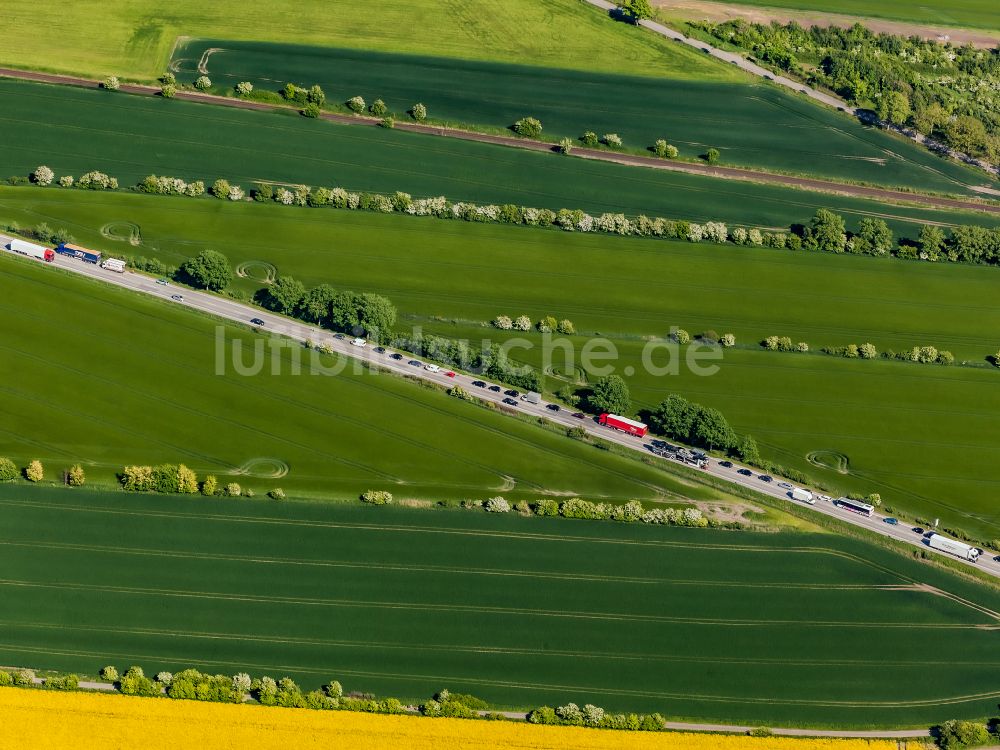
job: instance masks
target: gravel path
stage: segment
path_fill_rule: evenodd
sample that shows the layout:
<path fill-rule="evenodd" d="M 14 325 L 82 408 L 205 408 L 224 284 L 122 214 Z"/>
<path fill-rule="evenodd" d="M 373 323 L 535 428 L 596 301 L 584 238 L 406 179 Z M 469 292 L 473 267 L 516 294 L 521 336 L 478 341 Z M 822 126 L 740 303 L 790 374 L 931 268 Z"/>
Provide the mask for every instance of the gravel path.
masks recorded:
<path fill-rule="evenodd" d="M 750 169 L 673 161 L 638 155 L 583 148 L 573 148 L 574 156 L 601 161 L 719 178 L 781 185 L 891 202 L 903 202 L 947 210 L 971 210 L 1000 214 L 1000 204 L 934 196 L 889 189 L 863 186 L 811 178 L 791 176 Z M 417 123 L 396 121 L 395 130 L 446 137 L 549 153 L 556 149 L 556 145 L 513 136 L 495 135 Z M 91 79 L 0 67 L 0 77 L 88 88 L 99 88 L 99 82 Z M 272 104 L 189 91 L 177 91 L 176 99 L 258 111 L 273 111 L 276 107 Z M 380 124 L 378 118 L 324 112 L 321 117 L 326 120 L 348 125 L 376 127 Z M 159 93 L 159 87 L 135 84 L 122 84 L 120 91 L 131 94 L 152 96 Z M 587 0 L 596 4 L 604 0 Z"/>

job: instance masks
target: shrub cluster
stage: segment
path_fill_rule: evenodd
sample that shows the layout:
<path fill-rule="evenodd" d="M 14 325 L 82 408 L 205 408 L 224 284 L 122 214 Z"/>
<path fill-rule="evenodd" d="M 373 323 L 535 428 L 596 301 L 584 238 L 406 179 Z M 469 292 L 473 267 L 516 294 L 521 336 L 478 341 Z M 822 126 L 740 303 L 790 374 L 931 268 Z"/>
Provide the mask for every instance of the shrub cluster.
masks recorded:
<path fill-rule="evenodd" d="M 663 731 L 666 727 L 666 719 L 658 713 L 650 714 L 612 714 L 597 706 L 590 704 L 580 707 L 573 702 L 554 709 L 545 705 L 535 709 L 528 714 L 527 720 L 531 724 L 577 726 L 608 729 L 639 731 Z"/>
<path fill-rule="evenodd" d="M 872 343 L 868 342 L 860 345 L 852 344 L 839 347 L 824 347 L 822 351 L 827 354 L 849 358 L 872 359 L 879 358 L 927 364 L 937 364 L 950 365 L 954 363 L 956 357 L 948 350 L 939 350 L 933 346 L 915 346 L 910 349 L 897 352 L 890 350 L 880 352 Z"/>
<path fill-rule="evenodd" d="M 700 510 L 693 508 L 679 510 L 671 508 L 656 508 L 645 511 L 640 502 L 633 500 L 621 505 L 602 503 L 596 503 L 578 498 L 571 498 L 561 503 L 551 499 L 542 499 L 531 505 L 532 512 L 539 516 L 561 516 L 565 518 L 596 520 L 609 520 L 629 523 L 638 522 L 655 525 L 672 525 L 694 527 L 708 527 L 710 523 Z"/>
<path fill-rule="evenodd" d="M 201 181 L 196 181 L 189 183 L 179 178 L 165 177 L 154 175 L 149 175 L 136 186 L 137 191 L 149 194 L 174 195 L 181 195 L 189 197 L 197 197 L 205 193 L 205 184 Z"/>
<path fill-rule="evenodd" d="M 196 473 L 182 464 L 164 464 L 157 466 L 143 466 L 133 465 L 125 466 L 119 477 L 123 489 L 127 491 L 142 492 L 177 493 L 192 494 L 199 492 L 199 486 Z"/>
<path fill-rule="evenodd" d="M 393 503 L 393 496 L 390 492 L 381 490 L 366 490 L 359 498 L 364 502 L 379 505 L 387 505 Z"/>
<path fill-rule="evenodd" d="M 573 322 L 567 319 L 558 320 L 552 316 L 545 316 L 534 323 L 535 329 L 543 333 L 549 333 L 556 332 L 567 335 L 575 334 L 576 330 Z M 499 315 L 490 322 L 492 326 L 501 330 L 507 330 L 530 331 L 533 325 L 531 319 L 524 314 L 514 319 L 505 315 Z"/>

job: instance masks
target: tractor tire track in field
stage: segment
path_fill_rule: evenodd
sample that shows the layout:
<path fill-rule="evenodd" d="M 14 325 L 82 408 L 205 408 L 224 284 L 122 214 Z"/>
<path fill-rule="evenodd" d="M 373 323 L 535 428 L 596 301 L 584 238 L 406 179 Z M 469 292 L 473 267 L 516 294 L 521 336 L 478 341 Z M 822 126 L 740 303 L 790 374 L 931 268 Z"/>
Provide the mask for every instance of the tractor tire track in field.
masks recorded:
<path fill-rule="evenodd" d="M 773 704 L 833 706 L 840 708 L 864 708 L 869 706 L 895 708 L 914 706 L 956 704 L 1000 697 L 1000 692 L 961 696 L 940 699 L 919 699 L 912 701 L 882 702 L 863 701 L 851 702 L 807 702 L 774 698 L 747 698 L 743 696 L 713 696 L 630 690 L 591 685 L 587 686 L 505 681 L 451 675 L 402 673 L 338 668 L 336 673 L 341 676 L 387 678 L 404 681 L 439 684 L 485 685 L 518 689 L 546 690 L 563 694 L 575 691 L 597 691 L 630 697 L 648 697 L 668 700 L 692 697 L 702 700 L 721 702 L 745 702 Z M 162 660 L 163 654 L 140 654 L 133 651 L 103 651 L 99 652 L 0 644 L 0 652 L 49 654 L 103 660 L 113 657 L 122 662 Z M 774 734 L 802 736 L 859 737 L 927 737 L 930 733 L 927 729 L 904 730 L 885 730 L 839 731 L 809 729 L 775 728 Z M 199 662 L 203 667 L 212 666 L 230 669 L 249 669 L 267 671 L 289 671 L 329 677 L 329 669 L 285 664 L 222 660 L 209 658 Z M 751 727 L 731 725 L 686 724 L 674 722 L 668 728 L 692 731 L 732 731 L 744 733 Z M 509 718 L 525 719 L 527 714 L 518 712 L 506 712 Z"/>
<path fill-rule="evenodd" d="M 669 162 L 653 157 L 616 153 L 586 148 L 575 148 L 573 153 L 582 158 L 725 179 L 769 183 L 884 201 L 917 204 L 928 207 L 979 211 L 1000 214 L 1000 204 L 983 201 L 941 197 L 884 188 L 869 187 L 820 179 L 785 175 L 758 170 L 680 162 Z M 557 145 L 512 136 L 494 135 L 440 126 L 400 122 L 395 125 L 396 130 L 432 135 L 548 153 L 556 151 Z M 92 79 L 0 67 L 0 76 L 36 82 L 99 89 L 100 83 Z M 175 98 L 195 102 L 259 111 L 283 110 L 287 108 L 271 104 L 188 91 L 177 91 Z M 345 115 L 325 112 L 320 115 L 322 119 L 343 124 L 376 127 L 380 126 L 379 118 Z M 141 84 L 122 84 L 120 90 L 128 94 L 154 96 L 159 94 L 159 88 Z"/>
<path fill-rule="evenodd" d="M 282 526 L 329 529 L 350 529 L 371 531 L 377 533 L 405 533 L 486 538 L 513 539 L 564 544 L 588 543 L 659 548 L 673 548 L 712 551 L 721 550 L 745 552 L 755 554 L 804 554 L 827 555 L 849 561 L 882 572 L 891 578 L 909 584 L 918 584 L 919 582 L 888 567 L 855 554 L 820 546 L 778 546 L 693 542 L 659 539 L 638 540 L 613 537 L 583 536 L 460 528 L 447 528 L 410 525 L 382 524 L 291 519 L 269 516 L 254 516 L 193 512 L 144 510 L 138 511 L 95 506 L 81 506 L 71 507 L 47 502 L 23 500 L 17 502 L 0 500 L 0 505 L 28 506 L 45 509 L 60 509 L 64 512 L 92 513 L 125 516 L 157 517 L 167 519 L 185 519 L 269 526 Z"/>
<path fill-rule="evenodd" d="M 724 618 L 561 609 L 547 609 L 412 601 L 408 602 L 295 596 L 286 596 L 189 589 L 172 589 L 61 581 L 41 581 L 0 578 L 0 589 L 45 589 L 130 596 L 161 597 L 175 599 L 203 599 L 215 602 L 236 602 L 258 604 L 273 604 L 292 607 L 322 607 L 326 608 L 492 615 L 516 618 L 545 618 L 633 623 L 684 624 L 726 628 L 786 627 L 805 628 L 935 630 L 980 630 L 994 626 L 969 623 L 924 623 L 876 621 Z"/>
<path fill-rule="evenodd" d="M 368 562 L 360 563 L 348 560 L 300 559 L 265 556 L 240 555 L 183 550 L 171 550 L 49 542 L 41 540 L 0 540 L 1 547 L 19 547 L 156 558 L 245 563 L 251 565 L 263 565 L 372 570 L 409 573 L 426 573 L 548 580 L 657 585 L 789 590 L 886 591 L 910 590 L 928 593 L 928 589 L 916 584 L 833 584 L 825 583 L 725 581 L 713 580 L 636 577 L 573 572 L 522 571 L 514 569 L 493 569 L 434 565 Z"/>
<path fill-rule="evenodd" d="M 153 628 L 138 628 L 121 626 L 107 627 L 51 622 L 34 622 L 7 620 L 0 622 L 5 627 L 117 634 L 167 636 L 171 638 L 198 640 L 217 640 L 298 646 L 323 646 L 335 648 L 392 650 L 410 652 L 481 654 L 538 658 L 538 649 L 495 646 L 487 644 L 460 644 L 446 643 L 366 641 L 279 636 L 241 632 L 211 632 Z M 709 656 L 705 657 L 636 652 L 630 653 L 546 649 L 543 656 L 618 661 L 652 661 L 668 663 L 721 664 L 741 664 L 759 666 L 786 666 L 817 667 L 833 666 L 881 668 L 885 666 L 903 667 L 946 666 L 958 664 L 984 667 L 988 662 L 922 659 L 909 661 L 881 661 L 877 664 L 860 660 L 840 659 L 813 659 Z"/>

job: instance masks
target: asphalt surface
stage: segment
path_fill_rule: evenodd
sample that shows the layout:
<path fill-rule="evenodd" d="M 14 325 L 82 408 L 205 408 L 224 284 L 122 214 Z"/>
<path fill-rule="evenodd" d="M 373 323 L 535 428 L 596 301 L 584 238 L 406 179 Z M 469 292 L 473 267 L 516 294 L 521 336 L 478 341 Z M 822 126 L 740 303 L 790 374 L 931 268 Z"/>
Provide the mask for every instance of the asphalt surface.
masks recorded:
<path fill-rule="evenodd" d="M 725 179 L 790 186 L 813 191 L 869 198 L 880 201 L 902 202 L 935 208 L 969 210 L 1000 213 L 1000 204 L 982 199 L 951 198 L 777 173 L 751 169 L 672 160 L 584 147 L 573 147 L 573 157 Z M 484 143 L 550 154 L 558 149 L 555 144 L 520 137 L 481 133 L 462 129 L 399 120 L 394 124 L 396 130 Z M 274 104 L 179 89 L 175 99 L 255 111 L 272 111 L 279 108 Z M 0 67 L 0 77 L 87 88 L 98 88 L 100 83 L 92 79 Z M 332 122 L 355 126 L 379 127 L 380 118 L 325 112 L 319 118 Z M 122 83 L 120 92 L 136 95 L 155 96 L 161 90 L 154 86 Z M 973 189 L 956 183 L 956 190 Z"/>
<path fill-rule="evenodd" d="M 301 342 L 311 341 L 315 346 L 326 345 L 334 352 L 398 374 L 420 379 L 445 388 L 458 385 L 481 400 L 496 403 L 500 411 L 515 412 L 540 417 L 562 427 L 580 427 L 595 436 L 647 455 L 654 455 L 654 441 L 661 446 L 665 443 L 651 436 L 639 438 L 599 425 L 593 417 L 576 418 L 573 411 L 544 400 L 532 405 L 519 395 L 507 395 L 508 387 L 486 382 L 486 386 L 473 385 L 481 378 L 457 372 L 450 378 L 445 366 L 435 373 L 425 369 L 426 359 L 404 352 L 386 348 L 379 351 L 371 344 L 361 347 L 352 345 L 352 336 L 340 335 L 226 298 L 169 284 L 163 286 L 150 276 L 129 272 L 119 274 L 79 260 L 57 255 L 50 265 L 151 296 L 170 304 L 180 305 L 232 321 L 250 326 L 250 319 L 263 320 L 263 325 L 253 326 L 263 333 L 279 335 Z M 829 501 L 818 500 L 813 506 L 790 499 L 789 490 L 778 486 L 779 479 L 769 482 L 762 481 L 758 471 L 734 462 L 730 467 L 722 466 L 719 459 L 709 458 L 705 473 L 724 480 L 866 529 L 877 534 L 897 540 L 915 548 L 932 551 L 923 536 L 906 524 L 891 525 L 877 512 L 870 518 L 843 509 Z M 1000 578 L 1000 564 L 984 554 L 976 564 L 946 554 L 945 556 Z M 11 237 L 0 234 L 0 244 L 7 253 Z M 183 301 L 171 300 L 172 295 L 182 295 Z M 419 366 L 409 365 L 410 360 L 420 362 Z M 669 464 L 674 458 L 659 458 Z M 514 404 L 503 403 L 505 399 L 514 400 Z M 738 473 L 741 469 L 750 475 Z"/>

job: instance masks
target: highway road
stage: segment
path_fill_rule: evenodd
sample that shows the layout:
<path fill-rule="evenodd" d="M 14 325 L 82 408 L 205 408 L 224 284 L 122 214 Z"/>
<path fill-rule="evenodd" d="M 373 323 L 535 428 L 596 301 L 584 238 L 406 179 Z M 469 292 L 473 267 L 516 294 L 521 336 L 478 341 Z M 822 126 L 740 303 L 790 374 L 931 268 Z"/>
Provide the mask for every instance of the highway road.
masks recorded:
<path fill-rule="evenodd" d="M 425 360 L 405 352 L 368 345 L 361 347 L 351 345 L 352 337 L 335 334 L 325 329 L 299 322 L 235 300 L 170 284 L 164 285 L 148 275 L 130 272 L 119 274 L 79 260 L 57 255 L 49 265 L 162 300 L 166 304 L 180 305 L 248 326 L 253 318 L 262 320 L 264 325 L 255 327 L 263 333 L 278 335 L 304 343 L 311 340 L 316 346 L 325 344 L 336 353 L 400 374 L 424 380 L 444 388 L 457 385 L 484 401 L 492 402 L 505 409 L 544 418 L 550 422 L 565 427 L 581 427 L 594 436 L 647 455 L 654 455 L 654 437 L 637 438 L 600 425 L 592 417 L 578 418 L 569 411 L 543 399 L 532 405 L 518 395 L 515 405 L 503 404 L 508 386 L 490 391 L 491 382 L 484 387 L 473 385 L 481 378 L 457 372 L 450 378 L 444 365 L 437 373 L 423 368 Z M 924 550 L 931 551 L 923 537 L 906 524 L 890 525 L 878 512 L 869 518 L 843 509 L 832 502 L 820 500 L 810 506 L 791 499 L 786 488 L 777 487 L 778 478 L 769 483 L 761 480 L 757 471 L 734 462 L 724 467 L 717 458 L 709 458 L 705 473 L 726 481 L 840 520 Z M 1000 564 L 985 554 L 977 563 L 959 561 L 1000 578 Z M 0 244 L 7 253 L 12 237 L 0 234 Z M 171 300 L 172 295 L 182 295 L 183 301 Z M 749 476 L 737 473 L 741 469 L 751 472 Z M 420 361 L 420 366 L 409 365 L 409 361 Z M 676 459 L 660 458 L 669 463 Z"/>

